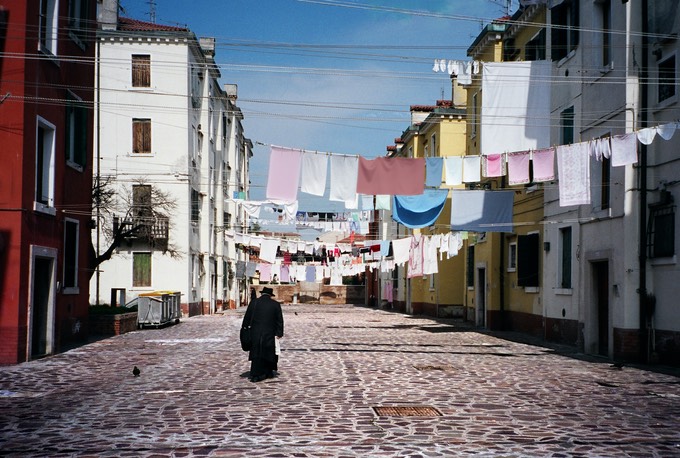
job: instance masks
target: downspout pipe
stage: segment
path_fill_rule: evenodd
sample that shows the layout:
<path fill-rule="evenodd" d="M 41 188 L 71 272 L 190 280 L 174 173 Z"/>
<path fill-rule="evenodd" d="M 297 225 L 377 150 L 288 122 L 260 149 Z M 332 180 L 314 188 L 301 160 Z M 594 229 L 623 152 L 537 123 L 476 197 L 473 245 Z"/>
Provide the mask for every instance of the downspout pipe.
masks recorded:
<path fill-rule="evenodd" d="M 649 341 L 647 291 L 647 183 L 647 146 L 640 143 L 639 168 L 640 205 L 639 218 L 639 287 L 638 291 L 639 297 L 639 357 L 641 362 L 645 363 L 649 362 Z M 639 128 L 647 128 L 649 123 L 649 100 L 648 92 L 649 64 L 648 51 L 649 47 L 648 30 L 648 0 L 642 0 L 641 8 L 642 46 L 640 81 L 640 123 Z"/>

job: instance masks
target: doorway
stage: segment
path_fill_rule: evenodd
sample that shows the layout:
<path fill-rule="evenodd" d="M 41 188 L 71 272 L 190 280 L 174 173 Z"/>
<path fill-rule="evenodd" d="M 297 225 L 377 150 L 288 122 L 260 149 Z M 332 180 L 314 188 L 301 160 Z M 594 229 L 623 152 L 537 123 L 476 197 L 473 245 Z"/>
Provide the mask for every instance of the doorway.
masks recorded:
<path fill-rule="evenodd" d="M 608 268 L 608 261 L 592 262 L 593 271 L 593 275 L 597 313 L 597 330 L 598 354 L 602 356 L 609 356 L 609 291 Z"/>
<path fill-rule="evenodd" d="M 476 307 L 476 325 L 482 327 L 486 327 L 486 267 L 477 267 L 477 284 L 475 289 L 476 293 L 475 295 Z"/>
<path fill-rule="evenodd" d="M 54 326 L 54 294 L 56 250 L 32 247 L 33 254 L 32 258 L 31 281 L 31 295 L 29 307 L 29 354 L 31 360 L 53 353 Z"/>

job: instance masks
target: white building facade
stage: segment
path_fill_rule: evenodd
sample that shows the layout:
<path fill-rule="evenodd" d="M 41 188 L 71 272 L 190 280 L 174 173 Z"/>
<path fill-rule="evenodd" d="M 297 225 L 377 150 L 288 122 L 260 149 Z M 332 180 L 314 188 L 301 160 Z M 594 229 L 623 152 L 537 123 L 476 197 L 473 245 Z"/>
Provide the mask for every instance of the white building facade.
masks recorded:
<path fill-rule="evenodd" d="M 99 107 L 95 124 L 95 180 L 106 184 L 114 192 L 112 204 L 98 211 L 96 251 L 100 254 L 110 246 L 112 229 L 130 229 L 110 259 L 101 264 L 93 277 L 91 303 L 110 303 L 113 291 L 125 290 L 126 302 L 141 294 L 156 291 L 180 291 L 183 314 L 190 315 L 211 313 L 235 304 L 235 284 L 229 281 L 229 265 L 235 263 L 236 250 L 225 241 L 224 229 L 240 220 L 235 208 L 225 203 L 224 197 L 236 190 L 248 193 L 247 165 L 251 152 L 250 142 L 243 136 L 242 115 L 236 104 L 235 86 L 220 88 L 220 73 L 214 61 L 215 39 L 197 38 L 188 29 L 164 26 L 117 17 L 117 0 L 104 1 L 99 15 L 101 26 L 98 36 L 97 94 Z"/>

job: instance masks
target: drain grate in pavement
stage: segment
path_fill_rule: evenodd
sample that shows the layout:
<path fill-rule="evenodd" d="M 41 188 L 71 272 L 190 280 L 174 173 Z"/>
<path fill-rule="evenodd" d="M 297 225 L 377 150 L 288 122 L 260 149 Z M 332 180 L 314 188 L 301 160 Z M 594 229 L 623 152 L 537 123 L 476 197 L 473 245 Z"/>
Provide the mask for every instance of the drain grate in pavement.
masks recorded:
<path fill-rule="evenodd" d="M 410 416 L 429 417 L 442 416 L 442 413 L 435 408 L 430 406 L 374 406 L 373 409 L 378 416 L 397 416 L 401 417 Z"/>

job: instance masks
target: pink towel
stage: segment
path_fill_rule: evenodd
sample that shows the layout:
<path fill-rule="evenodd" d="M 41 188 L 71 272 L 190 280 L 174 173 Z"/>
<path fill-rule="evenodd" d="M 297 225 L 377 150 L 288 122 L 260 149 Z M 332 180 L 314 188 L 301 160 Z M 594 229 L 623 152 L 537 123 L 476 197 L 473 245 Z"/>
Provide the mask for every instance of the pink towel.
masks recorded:
<path fill-rule="evenodd" d="M 301 163 L 301 151 L 297 150 L 280 148 L 272 146 L 271 151 L 268 175 L 268 180 L 266 192 L 267 199 L 271 199 L 282 200 L 288 202 L 296 201 L 300 175 Z"/>
<path fill-rule="evenodd" d="M 537 182 L 553 181 L 555 177 L 554 166 L 554 158 L 555 152 L 554 148 L 545 148 L 547 149 L 537 150 L 533 152 L 533 180 Z"/>
<path fill-rule="evenodd" d="M 359 157 L 358 177 L 356 191 L 358 193 L 376 195 L 382 194 L 399 195 L 418 195 L 423 194 L 425 182 L 425 158 L 389 158 L 381 157 L 371 160 Z"/>
<path fill-rule="evenodd" d="M 516 185 L 529 183 L 530 179 L 529 169 L 530 155 L 529 151 L 524 152 L 510 153 L 507 155 L 508 161 L 508 167 L 509 185 Z"/>
<path fill-rule="evenodd" d="M 486 177 L 499 177 L 505 175 L 503 155 L 499 154 L 489 155 L 483 156 L 482 161 L 482 175 Z"/>

